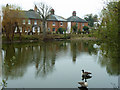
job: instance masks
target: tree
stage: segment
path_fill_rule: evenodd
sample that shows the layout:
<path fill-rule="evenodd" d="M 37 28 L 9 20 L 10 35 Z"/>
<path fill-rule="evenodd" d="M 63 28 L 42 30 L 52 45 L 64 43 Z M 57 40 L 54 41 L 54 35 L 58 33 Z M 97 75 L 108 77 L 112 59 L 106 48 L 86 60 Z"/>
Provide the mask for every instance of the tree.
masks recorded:
<path fill-rule="evenodd" d="M 43 34 L 43 39 L 45 39 L 46 35 L 46 23 L 49 16 L 52 8 L 47 5 L 44 3 L 38 3 L 40 4 L 36 4 L 37 10 L 42 20 L 42 24 Z"/>
<path fill-rule="evenodd" d="M 12 41 L 14 37 L 14 32 L 17 26 L 17 29 L 20 34 L 20 30 L 18 24 L 20 21 L 20 19 L 18 18 L 20 15 L 20 13 L 19 13 L 21 10 L 21 8 L 17 6 L 13 5 L 8 5 L 7 3 L 6 7 L 2 7 L 3 17 L 2 25 L 3 27 L 3 32 L 5 32 L 6 36 L 8 41 Z"/>
<path fill-rule="evenodd" d="M 89 27 L 85 26 L 83 27 L 84 31 L 89 32 Z"/>
<path fill-rule="evenodd" d="M 120 1 L 118 2 L 114 0 L 113 0 L 109 2 L 108 2 L 106 6 L 107 7 L 104 7 L 101 13 L 101 24 L 99 26 L 99 38 L 98 36 L 99 40 L 101 40 L 103 42 L 101 46 L 101 50 L 103 55 L 103 57 L 100 62 L 103 63 L 103 62 L 105 63 L 107 67 L 107 71 L 111 74 L 120 75 L 120 66 L 119 68 L 120 64 L 120 60 L 119 62 L 120 56 L 119 57 L 120 49 L 119 47 L 120 45 L 119 43 L 120 41 L 119 37 L 120 39 L 120 28 L 119 30 L 120 24 L 119 25 L 120 16 L 119 18 L 120 12 Z M 110 67 L 114 67 L 112 69 L 108 68 Z M 118 64 L 115 64 L 116 63 Z"/>
<path fill-rule="evenodd" d="M 92 27 L 94 26 L 94 22 L 97 22 L 98 20 L 98 15 L 94 15 L 94 16 L 91 14 L 87 14 L 87 16 L 86 14 L 84 18 L 87 22 L 88 20 L 88 25 Z"/>
<path fill-rule="evenodd" d="M 77 30 L 77 26 L 76 23 L 73 27 L 72 25 L 73 32 L 75 32 L 76 34 Z"/>

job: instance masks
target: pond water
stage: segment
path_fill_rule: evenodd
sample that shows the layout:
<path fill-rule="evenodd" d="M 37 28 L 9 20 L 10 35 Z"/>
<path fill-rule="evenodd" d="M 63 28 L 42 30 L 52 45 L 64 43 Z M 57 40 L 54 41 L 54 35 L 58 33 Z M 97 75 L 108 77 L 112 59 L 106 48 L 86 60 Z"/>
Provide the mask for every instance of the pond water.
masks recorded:
<path fill-rule="evenodd" d="M 81 78 L 82 73 L 81 70 L 83 69 L 92 73 L 92 78 L 88 79 L 87 78 L 88 88 L 114 88 L 118 87 L 118 78 L 117 69 L 117 62 L 113 65 L 106 63 L 105 59 L 101 60 L 102 55 L 100 54 L 100 50 L 97 48 L 92 47 L 95 45 L 96 41 L 55 41 L 53 42 L 45 42 L 35 43 L 15 44 L 10 44 L 4 45 L 4 43 L 2 47 L 3 69 L 3 74 L 2 78 L 7 80 L 7 88 L 78 88 L 80 85 L 77 83 L 82 81 L 82 76 Z"/>

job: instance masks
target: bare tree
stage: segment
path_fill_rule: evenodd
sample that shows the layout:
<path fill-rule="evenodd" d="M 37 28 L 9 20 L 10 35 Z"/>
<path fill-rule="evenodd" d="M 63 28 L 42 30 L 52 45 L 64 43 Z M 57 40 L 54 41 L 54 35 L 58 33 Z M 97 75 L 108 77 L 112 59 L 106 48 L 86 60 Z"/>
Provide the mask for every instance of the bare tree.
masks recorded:
<path fill-rule="evenodd" d="M 40 4 L 36 4 L 37 10 L 42 20 L 42 24 L 43 34 L 43 39 L 45 39 L 46 35 L 46 23 L 51 11 L 52 7 L 49 7 L 47 4 L 43 3 L 38 3 Z"/>

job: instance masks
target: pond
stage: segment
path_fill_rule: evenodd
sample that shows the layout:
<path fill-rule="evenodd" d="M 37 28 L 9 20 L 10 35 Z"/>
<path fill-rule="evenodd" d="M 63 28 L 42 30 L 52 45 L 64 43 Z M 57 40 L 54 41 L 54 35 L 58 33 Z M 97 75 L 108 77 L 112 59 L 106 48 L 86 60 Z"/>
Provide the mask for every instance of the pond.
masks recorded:
<path fill-rule="evenodd" d="M 91 74 L 92 78 L 88 79 L 87 78 L 88 88 L 114 88 L 118 87 L 118 76 L 117 72 L 118 72 L 116 68 L 118 68 L 118 63 L 116 62 L 115 61 L 113 65 L 106 63 L 105 59 L 101 60 L 102 56 L 102 54 L 100 54 L 100 50 L 97 50 L 100 48 L 95 48 L 94 46 L 98 42 L 94 41 L 55 41 L 51 42 L 43 42 L 35 43 L 7 44 L 3 44 L 2 48 L 3 72 L 2 78 L 6 80 L 7 82 L 6 88 L 11 88 L 77 88 L 80 86 L 77 82 L 82 82 L 82 74 L 81 70 L 85 69 L 84 70 L 93 73 Z"/>

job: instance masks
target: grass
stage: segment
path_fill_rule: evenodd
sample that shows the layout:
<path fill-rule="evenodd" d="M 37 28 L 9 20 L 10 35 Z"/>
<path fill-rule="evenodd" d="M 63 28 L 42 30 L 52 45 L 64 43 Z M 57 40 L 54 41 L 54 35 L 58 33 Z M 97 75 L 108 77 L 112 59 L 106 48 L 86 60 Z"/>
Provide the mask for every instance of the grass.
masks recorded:
<path fill-rule="evenodd" d="M 66 39 L 72 39 L 72 40 L 76 39 L 87 38 L 91 38 L 96 36 L 96 34 L 91 33 L 89 34 L 65 34 L 67 35 L 63 34 L 47 34 L 46 37 L 48 40 L 63 39 L 63 40 Z M 31 41 L 31 40 L 34 41 L 42 41 L 43 39 L 43 35 L 42 34 L 38 35 L 21 35 L 21 40 L 20 39 L 20 38 L 18 34 L 15 34 L 14 37 L 13 41 Z M 2 36 L 2 40 L 5 41 L 7 41 L 7 38 L 4 36 Z"/>

